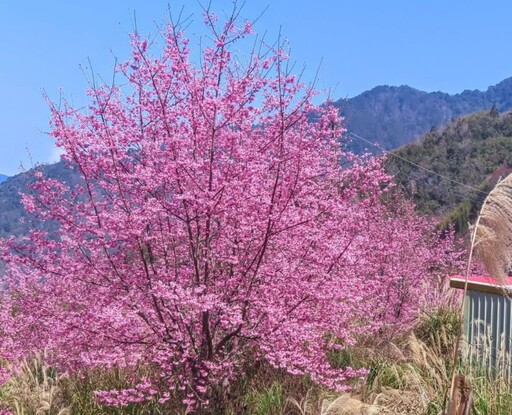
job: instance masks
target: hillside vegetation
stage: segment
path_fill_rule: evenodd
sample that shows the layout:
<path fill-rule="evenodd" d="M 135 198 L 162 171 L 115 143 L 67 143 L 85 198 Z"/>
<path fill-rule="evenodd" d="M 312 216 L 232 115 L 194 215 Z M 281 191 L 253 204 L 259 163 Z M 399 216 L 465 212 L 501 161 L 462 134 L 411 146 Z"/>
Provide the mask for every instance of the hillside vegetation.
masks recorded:
<path fill-rule="evenodd" d="M 460 117 L 439 128 L 434 128 L 417 141 L 406 145 L 395 151 L 396 155 L 452 180 L 445 179 L 394 157 L 390 156 L 387 165 L 388 171 L 396 176 L 396 181 L 412 198 L 421 212 L 444 217 L 442 227 L 454 222 L 458 230 L 464 230 L 470 217 L 475 213 L 484 197 L 484 192 L 490 189 L 500 176 L 504 176 L 512 166 L 512 114 L 508 113 L 499 114 L 495 111 L 487 111 Z M 33 179 L 33 170 L 9 178 L 0 185 L 0 237 L 25 235 L 32 226 L 41 226 L 31 222 L 22 208 L 19 193 L 29 193 L 28 185 Z M 78 177 L 73 171 L 65 167 L 63 161 L 55 164 L 40 166 L 46 176 L 58 179 L 68 183 L 75 183 Z M 365 144 L 355 141 L 354 146 Z"/>
<path fill-rule="evenodd" d="M 422 167 L 418 167 L 395 157 L 389 157 L 387 169 L 395 175 L 397 181 L 415 201 L 419 210 L 425 213 L 443 216 L 442 227 L 454 222 L 458 231 L 464 231 L 469 220 L 479 207 L 485 195 L 501 176 L 507 175 L 512 165 L 512 114 L 508 113 L 500 115 L 494 108 L 491 112 L 480 112 L 454 120 L 441 129 L 434 129 L 421 138 L 418 142 L 404 146 L 395 152 L 397 156 L 408 160 Z M 425 169 L 431 170 L 439 175 L 433 174 Z"/>
<path fill-rule="evenodd" d="M 434 147 L 438 136 L 445 137 L 450 131 L 440 131 L 441 126 L 452 120 L 450 129 L 454 129 L 459 121 L 453 121 L 455 117 L 483 110 L 488 111 L 494 105 L 499 112 L 512 108 L 512 78 L 508 78 L 484 91 L 469 90 L 453 95 L 441 92 L 428 93 L 408 86 L 378 86 L 351 99 L 340 99 L 335 103 L 344 117 L 347 129 L 390 150 L 395 149 L 432 130 L 424 140 L 426 146 Z M 25 235 L 31 226 L 26 220 L 26 216 L 21 207 L 19 193 L 26 193 L 28 184 L 31 180 L 32 170 L 10 178 L 0 175 L 0 237 Z M 436 196 L 433 202 L 422 201 L 422 194 L 416 196 L 422 210 L 431 213 L 445 212 L 462 200 L 460 195 L 455 203 L 452 196 L 445 197 L 435 192 Z M 48 177 L 62 179 L 67 182 L 74 174 L 65 167 L 63 163 L 42 166 Z M 346 146 L 351 150 L 360 153 L 368 151 L 369 144 L 362 141 L 354 140 Z M 503 136 L 507 136 L 507 126 L 512 120 L 501 119 L 492 121 L 494 129 L 504 128 Z M 442 150 L 436 163 L 450 163 L 451 169 L 458 170 L 457 165 L 452 165 L 453 160 L 443 159 Z M 420 152 L 415 157 L 422 161 L 422 151 L 414 145 L 400 151 Z M 456 134 L 465 137 L 466 131 L 461 126 Z M 484 180 L 479 174 L 474 183 L 480 184 Z M 494 171 L 496 162 L 484 169 Z M 465 192 L 463 188 L 453 190 L 450 186 L 450 191 Z M 400 179 L 401 183 L 408 182 L 401 175 Z M 470 128 L 469 134 L 473 136 L 474 128 Z M 484 134 L 492 134 L 496 133 L 491 130 Z M 436 166 L 440 171 L 447 168 Z M 424 160 L 428 165 L 431 161 Z"/>
<path fill-rule="evenodd" d="M 48 229 L 49 224 L 46 224 L 46 228 L 38 221 L 36 221 L 29 215 L 25 211 L 21 203 L 21 198 L 20 194 L 27 194 L 31 193 L 30 186 L 34 179 L 35 168 L 15 176 L 6 178 L 6 180 L 0 183 L 0 237 L 19 236 L 27 234 L 30 229 L 39 228 L 43 228 Z M 66 168 L 64 162 L 59 162 L 54 164 L 44 165 L 38 167 L 43 173 L 47 177 L 60 180 L 71 185 L 75 183 L 78 179 L 77 175 L 72 169 Z"/>

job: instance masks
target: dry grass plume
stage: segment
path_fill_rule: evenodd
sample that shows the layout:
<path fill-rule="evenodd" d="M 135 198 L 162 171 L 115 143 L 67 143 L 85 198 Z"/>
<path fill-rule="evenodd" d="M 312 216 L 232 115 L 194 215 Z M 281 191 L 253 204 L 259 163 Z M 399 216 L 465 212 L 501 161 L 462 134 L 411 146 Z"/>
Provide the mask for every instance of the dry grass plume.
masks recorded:
<path fill-rule="evenodd" d="M 497 183 L 497 184 L 487 197 L 481 209 L 478 221 L 474 230 L 474 244 L 475 254 L 485 267 L 488 273 L 503 283 L 511 267 L 512 253 L 512 173 L 505 178 Z"/>

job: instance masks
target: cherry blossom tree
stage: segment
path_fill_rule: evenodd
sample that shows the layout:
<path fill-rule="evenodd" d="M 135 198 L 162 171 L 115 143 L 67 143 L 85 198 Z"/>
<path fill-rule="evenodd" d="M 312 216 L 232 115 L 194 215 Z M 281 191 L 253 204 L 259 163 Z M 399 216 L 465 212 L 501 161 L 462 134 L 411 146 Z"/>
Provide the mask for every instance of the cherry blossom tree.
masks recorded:
<path fill-rule="evenodd" d="M 459 297 L 449 289 L 448 277 L 464 270 L 466 258 L 466 252 L 462 241 L 458 240 L 453 229 L 445 231 L 436 231 L 436 219 L 416 214 L 414 205 L 399 193 L 392 191 L 392 197 L 386 203 L 377 207 L 365 233 L 358 238 L 366 249 L 358 259 L 357 265 L 361 277 L 366 278 L 369 284 L 378 284 L 380 288 L 376 290 L 369 290 L 369 295 L 363 300 L 374 304 L 370 318 L 378 321 L 381 326 L 379 333 L 385 337 L 394 335 L 398 332 L 403 332 L 413 325 L 420 312 L 437 308 L 453 306 Z"/>
<path fill-rule="evenodd" d="M 27 238 L 7 240 L 0 249 L 8 268 L 2 304 L 2 354 L 15 360 L 45 345 L 53 364 L 68 370 L 143 364 L 153 367 L 153 377 L 138 380 L 130 391 L 98 391 L 98 399 L 111 406 L 152 399 L 167 400 L 178 390 L 191 408 L 207 404 L 214 388 L 238 376 L 243 365 L 262 359 L 293 374 L 304 374 L 334 390 L 347 389 L 347 380 L 364 375 L 365 371 L 331 366 L 327 357 L 329 349 L 352 345 L 359 335 L 375 333 L 388 323 L 410 318 L 418 308 L 418 295 L 399 296 L 399 279 L 417 288 L 428 279 L 428 272 L 417 272 L 430 252 L 423 249 L 421 262 L 409 254 L 408 270 L 401 270 L 404 245 L 423 236 L 424 225 L 405 230 L 410 225 L 392 214 L 381 197 L 389 181 L 378 159 L 364 159 L 342 151 L 338 142 L 343 131 L 337 110 L 330 105 L 313 106 L 313 91 L 290 73 L 288 58 L 282 45 L 255 48 L 244 62 L 234 57 L 234 47 L 252 32 L 251 25 L 233 17 L 221 25 L 210 12 L 204 18 L 212 36 L 211 45 L 203 48 L 201 62 L 195 65 L 185 34 L 171 24 L 163 33 L 163 51 L 155 56 L 151 43 L 134 34 L 132 59 L 119 66 L 115 85 L 91 85 L 89 107 L 84 111 L 50 102 L 52 134 L 66 161 L 83 179 L 73 187 L 37 173 L 32 194 L 22 196 L 25 208 L 41 220 L 54 222 L 54 232 L 33 230 Z"/>

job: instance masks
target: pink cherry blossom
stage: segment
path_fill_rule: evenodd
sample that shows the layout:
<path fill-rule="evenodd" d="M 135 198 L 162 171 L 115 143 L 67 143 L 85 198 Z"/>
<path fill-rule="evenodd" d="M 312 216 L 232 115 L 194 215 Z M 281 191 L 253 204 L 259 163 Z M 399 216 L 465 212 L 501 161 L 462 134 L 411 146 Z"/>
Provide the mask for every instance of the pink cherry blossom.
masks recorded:
<path fill-rule="evenodd" d="M 69 185 L 36 173 L 32 193 L 23 196 L 24 207 L 42 221 L 52 221 L 54 232 L 34 230 L 26 238 L 5 240 L 0 249 L 8 268 L 0 308 L 2 333 L 0 357 L 16 361 L 45 345 L 52 364 L 70 371 L 98 367 L 149 365 L 155 368 L 152 379 L 135 379 L 132 389 L 95 392 L 98 401 L 115 406 L 155 399 L 164 404 L 172 391 L 183 391 L 184 402 L 192 406 L 209 401 L 212 387 L 238 376 L 244 365 L 262 359 L 293 374 L 306 375 L 334 390 L 348 389 L 350 379 L 364 377 L 365 370 L 331 367 L 326 352 L 353 345 L 360 336 L 401 329 L 411 324 L 432 284 L 432 269 L 447 258 L 437 249 L 438 239 L 430 233 L 430 223 L 417 217 L 406 201 L 394 205 L 383 200 L 390 181 L 379 159 L 362 158 L 341 151 L 342 120 L 333 105 L 315 106 L 310 102 L 315 93 L 287 71 L 287 53 L 279 47 L 250 57 L 245 67 L 231 54 L 234 45 L 252 30 L 236 30 L 233 20 L 204 49 L 201 64 L 193 63 L 186 36 L 169 26 L 163 34 L 165 45 L 160 55 L 151 55 L 146 40 L 132 37 L 133 59 L 119 66 L 118 85 L 96 85 L 88 92 L 91 102 L 85 111 L 50 102 L 52 134 L 70 166 L 80 172 L 81 182 Z M 213 26 L 215 18 L 205 19 Z"/>

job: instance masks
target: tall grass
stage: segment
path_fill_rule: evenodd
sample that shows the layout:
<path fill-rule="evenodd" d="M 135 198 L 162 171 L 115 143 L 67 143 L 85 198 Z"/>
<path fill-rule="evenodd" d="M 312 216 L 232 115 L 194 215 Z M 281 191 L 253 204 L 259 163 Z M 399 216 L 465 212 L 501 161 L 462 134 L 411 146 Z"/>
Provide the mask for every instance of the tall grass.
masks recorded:
<path fill-rule="evenodd" d="M 0 405 L 4 408 L 10 408 L 12 413 L 16 415 L 41 415 L 46 414 L 71 415 L 71 407 L 65 397 L 63 391 L 64 376 L 60 376 L 50 367 L 45 362 L 45 353 L 23 360 L 16 369 L 16 375 L 12 377 L 8 383 L 4 384 L 0 390 Z"/>
<path fill-rule="evenodd" d="M 455 311 L 444 308 L 430 312 L 421 317 L 412 332 L 386 343 L 374 338 L 364 338 L 356 345 L 330 357 L 332 364 L 338 366 L 367 367 L 370 373 L 359 383 L 354 383 L 351 394 L 336 394 L 319 387 L 306 377 L 291 376 L 262 362 L 249 370 L 226 391 L 223 409 L 212 409 L 211 413 L 230 415 L 326 415 L 342 413 L 429 415 L 440 415 L 444 407 L 452 369 L 451 346 L 462 327 Z M 4 409 L 15 415 L 158 415 L 162 414 L 181 415 L 186 411 L 178 394 L 163 406 L 155 400 L 116 408 L 103 406 L 94 399 L 93 391 L 130 387 L 130 379 L 147 375 L 150 368 L 142 367 L 127 369 L 93 370 L 74 375 L 60 374 L 47 365 L 44 354 L 20 363 L 15 376 L 0 388 L 0 415 L 7 415 Z M 478 359 L 467 348 L 458 363 L 457 371 L 464 373 L 474 393 L 474 415 L 512 415 L 512 390 L 508 379 L 482 365 L 486 358 Z M 509 356 L 501 357 L 500 362 L 510 361 Z"/>

